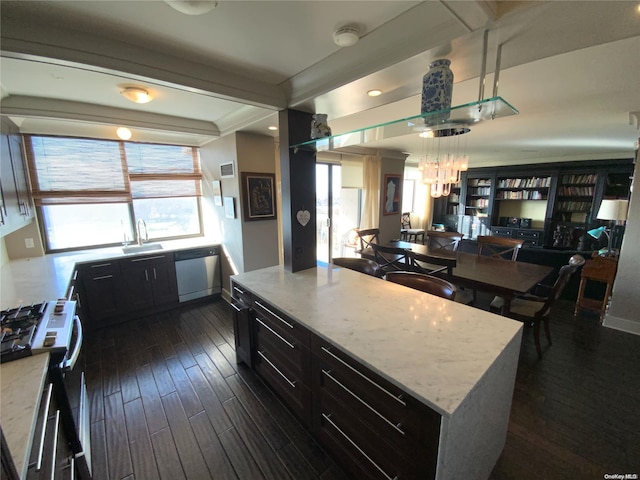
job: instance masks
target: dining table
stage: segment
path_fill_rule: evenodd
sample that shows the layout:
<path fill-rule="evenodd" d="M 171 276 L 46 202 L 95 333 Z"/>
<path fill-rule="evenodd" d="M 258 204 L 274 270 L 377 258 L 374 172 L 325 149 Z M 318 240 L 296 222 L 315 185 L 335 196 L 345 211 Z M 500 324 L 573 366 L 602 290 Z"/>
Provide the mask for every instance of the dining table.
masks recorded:
<path fill-rule="evenodd" d="M 517 261 L 512 261 L 473 253 L 431 248 L 425 245 L 401 241 L 393 241 L 385 245 L 413 251 L 416 260 L 431 265 L 447 266 L 446 276 L 442 270 L 439 275 L 454 283 L 479 290 L 490 292 L 503 297 L 505 301 L 504 311 L 508 311 L 511 299 L 517 295 L 529 292 L 553 271 L 553 267 Z"/>

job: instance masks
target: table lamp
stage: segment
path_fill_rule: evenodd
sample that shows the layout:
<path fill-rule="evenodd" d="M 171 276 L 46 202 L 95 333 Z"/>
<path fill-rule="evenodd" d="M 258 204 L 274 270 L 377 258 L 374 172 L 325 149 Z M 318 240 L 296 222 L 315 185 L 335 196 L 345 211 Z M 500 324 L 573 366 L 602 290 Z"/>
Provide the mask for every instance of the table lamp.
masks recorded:
<path fill-rule="evenodd" d="M 614 221 L 613 225 L 622 224 L 627 218 L 628 200 L 604 199 L 602 202 L 596 218 L 602 220 Z M 606 251 L 600 250 L 601 255 L 613 255 L 611 228 L 607 229 L 604 225 L 595 229 L 589 230 L 587 233 L 595 239 L 599 239 L 603 233 L 606 235 L 608 242 L 608 246 Z"/>

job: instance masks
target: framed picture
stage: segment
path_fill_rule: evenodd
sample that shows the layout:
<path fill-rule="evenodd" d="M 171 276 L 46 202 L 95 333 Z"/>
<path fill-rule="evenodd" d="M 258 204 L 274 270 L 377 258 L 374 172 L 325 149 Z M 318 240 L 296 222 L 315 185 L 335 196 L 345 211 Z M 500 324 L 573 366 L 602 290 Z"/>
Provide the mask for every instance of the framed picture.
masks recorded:
<path fill-rule="evenodd" d="M 384 181 L 384 194 L 382 198 L 383 206 L 383 215 L 391 215 L 400 213 L 400 202 L 401 196 L 400 183 L 401 175 L 395 174 L 385 174 Z"/>
<path fill-rule="evenodd" d="M 218 180 L 214 180 L 212 183 L 213 187 L 214 203 L 215 206 L 222 206 L 221 182 Z"/>
<path fill-rule="evenodd" d="M 235 218 L 235 201 L 234 197 L 224 197 L 224 205 L 225 217 L 227 218 L 231 218 L 231 219 Z"/>
<path fill-rule="evenodd" d="M 243 197 L 242 201 L 245 221 L 266 220 L 276 219 L 275 179 L 275 174 L 267 173 L 254 173 L 242 172 L 242 185 Z"/>

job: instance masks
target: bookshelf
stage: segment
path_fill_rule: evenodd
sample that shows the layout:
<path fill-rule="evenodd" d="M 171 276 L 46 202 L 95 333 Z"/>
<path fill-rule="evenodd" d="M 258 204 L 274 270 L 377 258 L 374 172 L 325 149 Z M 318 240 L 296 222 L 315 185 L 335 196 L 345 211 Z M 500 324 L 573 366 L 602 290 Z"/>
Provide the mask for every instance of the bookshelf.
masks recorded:
<path fill-rule="evenodd" d="M 465 214 L 469 215 L 487 217 L 490 212 L 491 201 L 492 177 L 479 177 L 477 178 L 467 178 L 465 204 Z"/>

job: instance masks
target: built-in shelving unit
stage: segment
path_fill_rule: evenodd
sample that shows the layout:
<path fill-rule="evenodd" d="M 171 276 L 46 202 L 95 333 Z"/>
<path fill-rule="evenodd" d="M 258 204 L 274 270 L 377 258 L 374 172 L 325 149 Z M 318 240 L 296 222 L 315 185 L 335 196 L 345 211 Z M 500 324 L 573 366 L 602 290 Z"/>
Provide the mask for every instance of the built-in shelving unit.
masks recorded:
<path fill-rule="evenodd" d="M 579 174 L 561 175 L 558 187 L 557 197 L 554 214 L 554 220 L 562 222 L 585 223 L 590 222 L 590 215 L 596 189 L 596 184 L 599 176 L 593 172 L 588 174 Z"/>
<path fill-rule="evenodd" d="M 455 187 L 452 187 L 450 195 L 447 197 L 446 214 L 449 215 L 458 215 L 463 213 L 460 207 L 460 187 L 459 186 Z"/>
<path fill-rule="evenodd" d="M 467 184 L 465 210 L 467 215 L 487 216 L 489 212 L 490 208 L 492 181 L 491 177 L 482 177 L 478 178 L 467 178 Z"/>
<path fill-rule="evenodd" d="M 547 200 L 552 177 L 508 177 L 506 178 L 498 178 L 496 188 L 495 200 Z"/>

